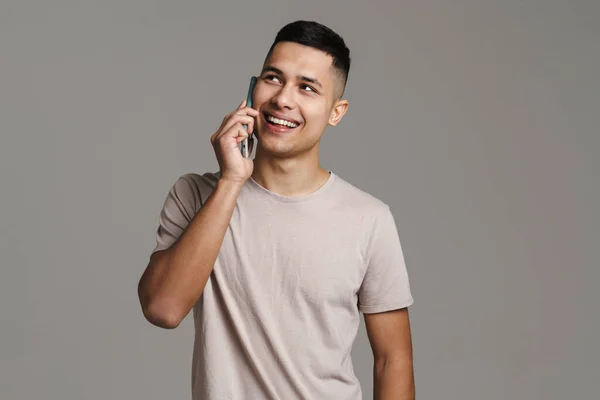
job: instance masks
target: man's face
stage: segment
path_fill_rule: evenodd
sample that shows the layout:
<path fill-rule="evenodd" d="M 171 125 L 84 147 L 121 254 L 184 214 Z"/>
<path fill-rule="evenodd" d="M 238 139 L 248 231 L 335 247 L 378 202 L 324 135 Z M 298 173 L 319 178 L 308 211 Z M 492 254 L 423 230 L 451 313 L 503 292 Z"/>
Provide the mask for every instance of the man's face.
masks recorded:
<path fill-rule="evenodd" d="M 289 157 L 318 150 L 318 144 L 327 126 L 336 125 L 346 112 L 348 102 L 337 99 L 340 83 L 334 74 L 332 63 L 332 57 L 317 49 L 290 42 L 280 42 L 275 47 L 270 57 L 266 60 L 253 94 L 253 108 L 260 111 L 255 128 L 259 142 L 257 151 L 264 152 L 281 157 Z"/>

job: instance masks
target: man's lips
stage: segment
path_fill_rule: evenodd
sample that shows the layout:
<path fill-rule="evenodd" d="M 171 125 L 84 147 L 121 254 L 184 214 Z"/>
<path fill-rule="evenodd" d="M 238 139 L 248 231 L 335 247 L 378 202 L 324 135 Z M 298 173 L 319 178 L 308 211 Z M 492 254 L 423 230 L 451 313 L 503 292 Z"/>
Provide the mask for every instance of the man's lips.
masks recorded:
<path fill-rule="evenodd" d="M 275 118 L 291 122 L 299 126 L 301 123 L 297 120 L 293 118 L 274 112 L 267 111 L 263 111 L 263 115 L 268 122 L 268 116 L 271 116 Z"/>
<path fill-rule="evenodd" d="M 301 126 L 299 125 L 295 125 L 297 126 L 293 128 L 291 127 L 286 125 L 282 125 L 275 123 L 269 121 L 264 113 L 261 113 L 261 118 L 264 123 L 264 126 L 267 131 L 277 134 L 282 134 L 290 132 L 295 131 Z"/>

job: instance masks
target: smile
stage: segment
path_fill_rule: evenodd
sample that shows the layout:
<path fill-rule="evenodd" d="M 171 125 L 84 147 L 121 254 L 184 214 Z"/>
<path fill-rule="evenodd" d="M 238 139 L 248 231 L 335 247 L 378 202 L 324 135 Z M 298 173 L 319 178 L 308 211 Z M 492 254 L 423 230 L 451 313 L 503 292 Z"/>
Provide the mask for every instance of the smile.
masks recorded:
<path fill-rule="evenodd" d="M 269 122 L 273 124 L 291 128 L 296 128 L 299 124 L 295 122 L 283 119 L 277 118 L 267 113 L 265 113 L 265 119 Z"/>

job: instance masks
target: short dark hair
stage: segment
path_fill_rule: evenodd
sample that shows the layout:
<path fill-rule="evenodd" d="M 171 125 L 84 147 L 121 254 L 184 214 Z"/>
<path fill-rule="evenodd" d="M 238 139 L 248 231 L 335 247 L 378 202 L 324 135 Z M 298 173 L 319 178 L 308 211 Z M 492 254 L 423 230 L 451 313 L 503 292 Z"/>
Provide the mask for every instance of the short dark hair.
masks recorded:
<path fill-rule="evenodd" d="M 294 22 L 289 23 L 279 30 L 274 41 L 269 50 L 266 59 L 270 57 L 276 45 L 281 42 L 292 42 L 311 47 L 322 51 L 330 55 L 333 59 L 332 65 L 338 76 L 341 84 L 340 98 L 343 94 L 348 78 L 351 63 L 350 52 L 342 37 L 326 26 L 314 21 L 309 21 L 299 20 Z"/>

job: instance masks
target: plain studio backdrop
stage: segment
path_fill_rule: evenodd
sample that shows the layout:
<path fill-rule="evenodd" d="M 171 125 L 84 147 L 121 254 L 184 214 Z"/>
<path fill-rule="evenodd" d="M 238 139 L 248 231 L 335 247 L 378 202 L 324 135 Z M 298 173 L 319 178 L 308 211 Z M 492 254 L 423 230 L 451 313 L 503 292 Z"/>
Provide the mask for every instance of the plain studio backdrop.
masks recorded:
<path fill-rule="evenodd" d="M 322 146 L 322 165 L 392 206 L 405 252 L 415 303 L 411 309 L 418 399 L 478 400 L 531 399 L 597 399 L 600 392 L 599 266 L 600 229 L 600 124 L 600 3 L 593 1 L 506 0 L 490 1 L 214 1 L 29 1 L 3 0 L 0 4 L 0 165 L 1 169 L 0 394 L 1 400 L 60 399 L 189 399 L 193 322 L 189 315 L 177 330 L 161 330 L 144 321 L 135 290 L 154 244 L 158 215 L 169 188 L 182 173 L 219 170 L 209 139 L 225 116 L 245 98 L 249 77 L 257 72 L 278 29 L 296 19 L 318 20 L 340 33 L 348 43 L 353 61 L 346 95 L 351 107 L 340 125 L 326 131 Z M 353 351 L 354 366 L 367 400 L 372 396 L 372 356 L 362 324 Z"/>

